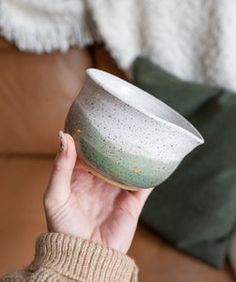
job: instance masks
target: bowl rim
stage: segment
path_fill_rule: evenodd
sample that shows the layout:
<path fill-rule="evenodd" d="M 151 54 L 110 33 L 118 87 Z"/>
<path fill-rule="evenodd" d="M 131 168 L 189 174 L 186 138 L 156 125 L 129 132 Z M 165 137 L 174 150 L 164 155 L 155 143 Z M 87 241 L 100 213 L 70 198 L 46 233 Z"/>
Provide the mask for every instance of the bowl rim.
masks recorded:
<path fill-rule="evenodd" d="M 109 94 L 113 96 L 119 100 L 147 116 L 157 121 L 160 121 L 169 125 L 175 127 L 189 135 L 193 138 L 200 144 L 204 144 L 204 139 L 200 132 L 183 116 L 176 111 L 168 105 L 152 95 L 140 88 L 131 83 L 112 74 L 102 70 L 95 68 L 88 68 L 85 72 L 88 77 L 107 92 Z M 124 98 L 124 96 L 119 95 L 117 91 L 114 91 L 114 88 L 111 87 L 96 75 L 98 73 L 107 76 L 126 85 L 128 87 L 129 87 L 139 95 L 140 92 L 142 95 L 146 95 L 149 100 L 153 100 L 153 102 L 158 103 L 164 106 L 171 113 L 175 115 L 181 119 L 185 124 L 193 130 L 192 132 L 185 128 L 179 125 L 167 120 L 160 117 L 150 112 L 144 108 L 139 107 L 136 103 L 131 103 Z"/>

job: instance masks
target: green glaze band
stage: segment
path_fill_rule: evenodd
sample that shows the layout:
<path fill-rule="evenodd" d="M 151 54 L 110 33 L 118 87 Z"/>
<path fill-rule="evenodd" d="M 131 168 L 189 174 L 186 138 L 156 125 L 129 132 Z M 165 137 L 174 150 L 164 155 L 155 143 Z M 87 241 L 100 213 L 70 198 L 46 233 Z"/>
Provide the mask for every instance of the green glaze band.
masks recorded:
<path fill-rule="evenodd" d="M 142 150 L 141 155 L 137 155 L 131 154 L 123 149 L 122 146 L 118 147 L 109 140 L 104 138 L 96 128 L 91 123 L 87 117 L 77 105 L 76 116 L 76 120 L 71 120 L 69 115 L 67 130 L 73 137 L 77 146 L 77 150 L 78 152 L 82 151 L 83 158 L 100 172 L 104 175 L 114 180 L 122 183 L 140 188 L 149 188 L 157 185 L 165 180 L 177 166 L 179 162 L 163 162 L 159 160 L 154 160 L 146 150 Z"/>
<path fill-rule="evenodd" d="M 141 188 L 148 188 L 153 187 L 162 182 L 168 175 L 164 175 L 160 170 L 161 166 L 162 167 L 167 165 L 165 164 L 161 162 L 154 161 L 150 159 L 129 154 L 120 152 L 111 146 L 110 145 L 109 151 L 106 151 L 106 146 L 103 147 L 104 149 L 92 146 L 84 137 L 80 136 L 80 147 L 83 153 L 85 159 L 101 171 L 106 175 L 120 182 L 125 184 L 129 184 Z M 173 171 L 173 166 L 177 166 L 175 162 L 171 164 L 167 164 L 170 166 L 170 171 Z M 165 174 L 168 172 L 165 169 Z"/>

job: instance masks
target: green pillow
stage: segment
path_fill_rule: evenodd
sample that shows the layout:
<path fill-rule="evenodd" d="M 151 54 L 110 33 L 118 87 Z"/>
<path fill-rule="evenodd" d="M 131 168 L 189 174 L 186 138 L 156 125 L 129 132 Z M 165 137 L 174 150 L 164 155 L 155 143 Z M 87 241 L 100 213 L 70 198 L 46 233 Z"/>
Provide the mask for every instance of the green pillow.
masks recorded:
<path fill-rule="evenodd" d="M 142 221 L 171 242 L 180 249 L 217 267 L 222 267 L 226 258 L 229 239 L 236 222 L 236 104 L 236 96 L 229 91 L 204 85 L 182 81 L 144 58 L 138 58 L 133 64 L 134 83 L 172 107 L 189 119 L 202 134 L 205 140 L 205 144 L 199 147 L 186 157 L 171 177 L 165 182 L 156 188 L 147 202 L 141 216 Z"/>

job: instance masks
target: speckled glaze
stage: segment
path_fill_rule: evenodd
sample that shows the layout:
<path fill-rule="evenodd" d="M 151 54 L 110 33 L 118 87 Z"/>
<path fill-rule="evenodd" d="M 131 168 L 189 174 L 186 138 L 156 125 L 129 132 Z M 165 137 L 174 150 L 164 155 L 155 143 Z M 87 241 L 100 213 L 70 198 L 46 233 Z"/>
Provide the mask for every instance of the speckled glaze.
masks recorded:
<path fill-rule="evenodd" d="M 66 120 L 65 130 L 72 135 L 75 141 L 79 158 L 80 158 L 104 177 L 125 185 L 129 188 L 149 188 L 157 186 L 170 176 L 185 156 L 197 146 L 205 142 L 199 132 L 183 117 L 159 100 L 129 83 L 110 74 L 96 69 L 88 69 L 86 72 L 87 78 L 83 88 L 71 107 Z"/>

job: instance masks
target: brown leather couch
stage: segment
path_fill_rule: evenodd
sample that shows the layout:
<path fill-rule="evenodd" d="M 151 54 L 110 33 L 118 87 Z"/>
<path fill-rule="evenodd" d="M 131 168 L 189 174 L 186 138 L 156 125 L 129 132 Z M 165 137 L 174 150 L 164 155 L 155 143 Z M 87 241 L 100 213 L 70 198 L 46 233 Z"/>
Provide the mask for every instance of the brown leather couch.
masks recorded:
<path fill-rule="evenodd" d="M 97 46 L 86 50 L 72 49 L 66 53 L 55 52 L 51 54 L 37 55 L 18 51 L 16 47 L 0 38 L 0 172 L 1 186 L 0 209 L 0 274 L 18 269 L 27 265 L 33 257 L 35 237 L 46 230 L 44 215 L 42 205 L 42 195 L 47 183 L 57 145 L 57 134 L 59 129 L 63 129 L 65 116 L 71 103 L 79 91 L 84 79 L 84 69 L 92 66 L 107 70 L 120 76 L 125 76 L 116 66 L 102 46 Z M 140 269 L 140 281 L 151 282 L 157 281 L 162 282 L 227 282 L 234 281 L 231 270 L 227 264 L 224 270 L 217 270 L 177 250 L 164 240 L 152 233 L 141 225 L 139 225 L 130 253 L 135 259 Z"/>

